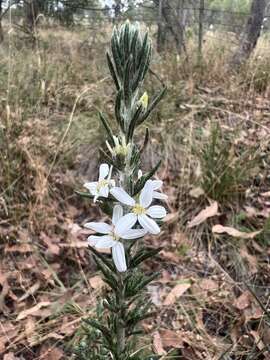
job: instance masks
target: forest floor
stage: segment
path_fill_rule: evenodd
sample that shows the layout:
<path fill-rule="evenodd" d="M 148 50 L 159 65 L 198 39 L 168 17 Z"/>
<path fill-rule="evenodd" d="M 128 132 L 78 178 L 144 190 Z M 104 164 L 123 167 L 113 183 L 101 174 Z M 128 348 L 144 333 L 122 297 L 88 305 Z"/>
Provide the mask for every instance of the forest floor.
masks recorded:
<path fill-rule="evenodd" d="M 162 56 L 154 54 L 152 69 L 168 87 L 168 94 L 148 124 L 151 132 L 151 144 L 143 161 L 143 170 L 163 159 L 159 177 L 165 184 L 164 190 L 169 196 L 168 205 L 169 212 L 160 236 L 145 240 L 153 247 L 163 247 L 160 255 L 148 262 L 144 271 L 160 270 L 162 276 L 148 287 L 156 316 L 142 324 L 148 337 L 140 340 L 140 346 L 150 345 L 153 352 L 163 359 L 202 360 L 270 359 L 270 316 L 269 312 L 270 290 L 270 179 L 270 46 L 262 38 L 252 59 L 235 75 L 226 67 L 231 51 L 217 39 L 218 34 L 204 45 L 204 63 L 198 67 L 190 49 L 189 55 L 180 57 L 172 53 Z M 37 44 L 33 47 L 17 34 L 9 34 L 0 50 L 0 95 L 0 298 L 0 358 L 5 360 L 24 359 L 60 360 L 71 357 L 72 348 L 83 339 L 82 319 L 95 313 L 100 296 L 106 289 L 87 248 L 87 232 L 83 227 L 84 222 L 100 217 L 98 208 L 87 200 L 79 198 L 74 191 L 82 189 L 83 181 L 94 179 L 98 169 L 98 147 L 103 146 L 103 131 L 98 122 L 97 110 L 105 111 L 113 122 L 114 94 L 104 55 L 110 33 L 110 28 L 97 36 L 96 32 L 57 30 L 41 30 Z M 160 86 L 158 78 L 151 74 L 146 81 L 147 92 L 153 96 Z M 138 144 L 143 140 L 137 133 Z"/>

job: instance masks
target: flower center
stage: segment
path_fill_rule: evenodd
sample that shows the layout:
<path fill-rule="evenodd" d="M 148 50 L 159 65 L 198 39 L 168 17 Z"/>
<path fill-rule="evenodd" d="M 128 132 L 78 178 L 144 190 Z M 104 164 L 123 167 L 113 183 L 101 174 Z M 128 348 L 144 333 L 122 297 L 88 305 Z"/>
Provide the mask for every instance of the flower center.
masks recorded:
<path fill-rule="evenodd" d="M 137 215 L 141 215 L 146 213 L 146 211 L 144 207 L 143 207 L 139 204 L 135 204 L 135 205 L 132 210 L 134 214 L 135 213 Z"/>
<path fill-rule="evenodd" d="M 114 241 L 119 241 L 120 239 L 120 237 L 114 232 L 112 232 L 108 235 L 112 236 L 112 237 Z"/>
<path fill-rule="evenodd" d="M 119 145 L 115 147 L 115 151 L 116 155 L 120 155 L 125 156 L 128 154 L 128 147 L 124 145 Z"/>
<path fill-rule="evenodd" d="M 109 183 L 107 180 L 103 180 L 99 181 L 99 182 L 97 186 L 97 191 L 100 191 L 101 189 L 102 188 L 110 184 Z"/>

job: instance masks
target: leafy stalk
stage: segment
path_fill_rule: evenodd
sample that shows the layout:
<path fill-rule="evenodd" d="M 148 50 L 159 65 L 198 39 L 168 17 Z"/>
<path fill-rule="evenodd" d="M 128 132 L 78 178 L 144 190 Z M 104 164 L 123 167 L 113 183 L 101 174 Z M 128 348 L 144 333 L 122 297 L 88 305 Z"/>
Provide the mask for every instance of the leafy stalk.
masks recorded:
<path fill-rule="evenodd" d="M 148 106 L 148 94 L 143 89 L 143 82 L 148 71 L 152 54 L 152 45 L 147 32 L 143 34 L 138 27 L 127 22 L 119 28 L 114 29 L 111 40 L 111 51 L 106 54 L 109 70 L 116 88 L 115 117 L 119 130 L 118 134 L 114 135 L 111 126 L 103 114 L 99 113 L 100 119 L 106 131 L 108 151 L 104 153 L 116 172 L 117 183 L 129 194 L 137 199 L 139 193 L 143 188 L 148 180 L 154 175 L 160 166 L 160 162 L 143 176 L 139 177 L 140 157 L 149 140 L 149 132 L 146 128 L 145 138 L 141 147 L 135 146 L 134 137 L 137 129 L 148 117 L 164 95 L 166 90 L 163 88 Z M 146 246 L 140 241 L 141 237 L 137 239 L 123 241 L 119 239 L 124 246 L 125 257 L 127 265 L 127 271 L 121 272 L 108 256 L 100 253 L 95 247 L 89 247 L 95 262 L 110 290 L 103 298 L 100 316 L 98 312 L 95 319 L 86 319 L 84 325 L 88 347 L 93 349 L 92 353 L 88 351 L 86 356 L 83 350 L 76 351 L 77 359 L 86 360 L 102 359 L 127 360 L 146 359 L 148 355 L 142 355 L 136 348 L 136 337 L 143 332 L 139 325 L 141 321 L 153 315 L 151 310 L 152 306 L 146 293 L 146 288 L 149 283 L 158 277 L 159 273 L 146 274 L 140 268 L 141 264 L 148 259 L 156 255 L 161 249 L 154 249 Z M 110 194 L 107 198 L 102 195 L 97 198 L 104 211 L 110 215 L 114 199 Z M 76 193 L 87 198 L 94 198 L 94 196 L 84 192 Z M 128 209 L 124 207 L 124 215 Z"/>

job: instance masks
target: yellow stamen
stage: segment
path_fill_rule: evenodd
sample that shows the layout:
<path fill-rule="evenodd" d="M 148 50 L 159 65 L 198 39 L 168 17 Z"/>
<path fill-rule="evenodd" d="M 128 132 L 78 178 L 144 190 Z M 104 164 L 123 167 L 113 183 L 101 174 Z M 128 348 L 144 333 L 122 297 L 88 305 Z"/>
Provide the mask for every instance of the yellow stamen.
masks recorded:
<path fill-rule="evenodd" d="M 134 214 L 135 213 L 137 215 L 141 215 L 146 213 L 146 210 L 139 204 L 135 204 L 135 205 L 132 210 Z"/>
<path fill-rule="evenodd" d="M 99 182 L 97 186 L 97 191 L 98 191 L 102 190 L 100 189 L 108 185 L 110 183 L 106 180 L 103 180 L 99 181 Z"/>

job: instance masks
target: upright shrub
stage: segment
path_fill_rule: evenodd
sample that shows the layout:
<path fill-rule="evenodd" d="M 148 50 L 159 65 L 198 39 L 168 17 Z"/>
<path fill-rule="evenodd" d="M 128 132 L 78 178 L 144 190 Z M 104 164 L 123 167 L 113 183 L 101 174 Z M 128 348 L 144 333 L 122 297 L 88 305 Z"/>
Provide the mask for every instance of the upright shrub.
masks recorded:
<path fill-rule="evenodd" d="M 140 267 L 143 262 L 158 253 L 160 249 L 151 248 L 146 246 L 143 239 L 146 234 L 157 235 L 160 231 L 160 223 L 166 214 L 165 208 L 157 203 L 167 198 L 161 191 L 162 181 L 152 179 L 161 162 L 148 172 L 143 175 L 140 169 L 140 157 L 149 139 L 149 132 L 146 128 L 143 144 L 139 147 L 134 141 L 134 135 L 137 129 L 150 115 L 165 93 L 165 88 L 162 88 L 149 104 L 148 95 L 143 89 L 144 80 L 149 68 L 152 52 L 151 42 L 147 32 L 142 32 L 138 27 L 127 22 L 118 29 L 114 29 L 111 40 L 111 52 L 107 54 L 108 66 L 116 89 L 115 110 L 115 117 L 118 128 L 118 134 L 113 133 L 111 125 L 104 115 L 100 113 L 99 116 L 107 135 L 106 143 L 107 149 L 103 152 L 107 163 L 100 164 L 98 180 L 84 184 L 89 193 L 79 193 L 94 200 L 111 219 L 108 223 L 98 222 L 89 222 L 84 226 L 97 233 L 88 237 L 89 247 L 96 263 L 110 289 L 101 304 L 102 311 L 95 319 L 91 318 L 85 320 L 85 325 L 88 335 L 83 343 L 77 349 L 78 358 L 85 359 L 110 359 L 121 360 L 145 358 L 137 347 L 135 339 L 141 330 L 138 325 L 144 319 L 150 316 L 151 303 L 145 290 L 147 285 L 158 276 L 158 273 L 146 274 Z M 101 247 L 111 249 L 111 255 L 107 256 L 98 251 Z M 89 332 L 89 326 L 96 330 Z"/>

